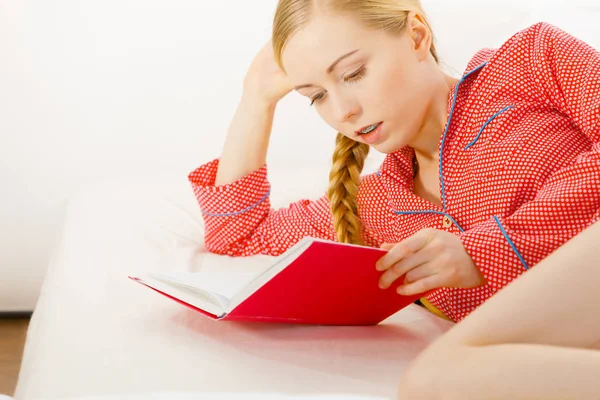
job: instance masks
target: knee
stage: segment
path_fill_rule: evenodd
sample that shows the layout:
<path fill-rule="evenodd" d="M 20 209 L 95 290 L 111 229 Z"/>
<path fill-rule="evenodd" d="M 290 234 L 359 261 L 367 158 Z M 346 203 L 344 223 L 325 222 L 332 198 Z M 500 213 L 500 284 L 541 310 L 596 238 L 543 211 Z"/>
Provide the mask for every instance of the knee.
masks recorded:
<path fill-rule="evenodd" d="M 415 400 L 423 399 L 434 400 L 442 399 L 446 400 L 459 399 L 448 389 L 452 386 L 446 384 L 451 378 L 454 369 L 460 362 L 462 350 L 458 345 L 452 348 L 433 345 L 422 352 L 409 366 L 401 378 L 399 389 L 399 398 Z"/>
<path fill-rule="evenodd" d="M 409 399 L 413 400 L 426 399 L 434 399 L 435 388 L 433 384 L 435 372 L 435 364 L 430 363 L 427 358 L 420 357 L 410 365 L 403 375 L 399 387 L 399 399 Z M 430 364 L 433 368 L 429 369 Z"/>

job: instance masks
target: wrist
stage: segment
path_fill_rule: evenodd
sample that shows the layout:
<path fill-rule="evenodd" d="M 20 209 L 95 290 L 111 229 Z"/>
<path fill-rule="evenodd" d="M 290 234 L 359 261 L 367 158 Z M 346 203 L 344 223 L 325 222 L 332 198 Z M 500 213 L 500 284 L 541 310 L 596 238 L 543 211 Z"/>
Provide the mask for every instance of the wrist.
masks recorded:
<path fill-rule="evenodd" d="M 263 110 L 273 112 L 277 106 L 278 100 L 274 100 L 267 98 L 262 95 L 250 90 L 244 90 L 242 94 L 240 103 L 246 107 L 258 110 Z"/>

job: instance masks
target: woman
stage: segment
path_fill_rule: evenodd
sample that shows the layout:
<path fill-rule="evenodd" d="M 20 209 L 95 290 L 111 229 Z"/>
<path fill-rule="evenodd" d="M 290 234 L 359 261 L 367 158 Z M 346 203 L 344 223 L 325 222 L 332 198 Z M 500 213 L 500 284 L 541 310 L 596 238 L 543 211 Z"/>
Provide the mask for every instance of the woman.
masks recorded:
<path fill-rule="evenodd" d="M 419 356 L 403 379 L 400 392 L 402 399 L 475 399 L 479 400 L 494 399 L 523 400 L 527 399 L 594 400 L 600 399 L 600 321 L 597 314 L 600 303 L 600 262 L 596 252 L 600 239 L 600 221 L 578 235 L 543 261 L 533 270 L 510 284 L 442 337 Z"/>
<path fill-rule="evenodd" d="M 259 52 L 245 79 L 241 102 L 232 122 L 221 157 L 196 169 L 189 176 L 206 223 L 206 246 L 212 252 L 234 256 L 257 254 L 279 255 L 305 236 L 383 247 L 390 250 L 378 263 L 381 289 L 393 288 L 403 295 L 427 293 L 420 301 L 434 313 L 458 322 L 488 298 L 597 219 L 600 206 L 600 139 L 600 56 L 593 48 L 548 24 L 537 24 L 516 34 L 497 50 L 482 50 L 473 56 L 460 80 L 445 74 L 440 68 L 431 30 L 418 0 L 280 0 L 273 25 L 273 41 Z M 295 88 L 337 133 L 328 193 L 317 201 L 303 200 L 281 210 L 271 210 L 265 161 L 274 112 L 278 101 Z M 359 176 L 370 145 L 387 155 L 378 174 Z"/>

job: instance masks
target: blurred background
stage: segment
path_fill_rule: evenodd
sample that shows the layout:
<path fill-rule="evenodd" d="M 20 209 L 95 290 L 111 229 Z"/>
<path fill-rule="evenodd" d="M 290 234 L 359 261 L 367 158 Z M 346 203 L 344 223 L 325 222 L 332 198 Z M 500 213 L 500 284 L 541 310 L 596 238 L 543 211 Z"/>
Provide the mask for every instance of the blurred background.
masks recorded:
<path fill-rule="evenodd" d="M 102 0 L 0 0 L 0 225 L 0 312 L 33 311 L 46 269 L 57 241 L 68 200 L 85 184 L 107 180 L 134 181 L 186 180 L 189 172 L 202 163 L 219 156 L 227 128 L 238 102 L 244 74 L 255 54 L 268 38 L 276 0 Z M 600 6 L 597 0 L 550 0 L 458 1 L 426 0 L 422 3 L 430 16 L 444 67 L 459 77 L 472 54 L 482 47 L 497 47 L 517 31 L 539 21 L 549 21 L 600 49 Z M 312 199 L 325 191 L 335 135 L 298 94 L 285 97 L 277 111 L 268 159 L 274 198 L 280 202 L 296 200 L 287 196 L 286 188 L 293 186 Z M 367 169 L 375 170 L 382 158 L 382 154 L 371 154 Z"/>

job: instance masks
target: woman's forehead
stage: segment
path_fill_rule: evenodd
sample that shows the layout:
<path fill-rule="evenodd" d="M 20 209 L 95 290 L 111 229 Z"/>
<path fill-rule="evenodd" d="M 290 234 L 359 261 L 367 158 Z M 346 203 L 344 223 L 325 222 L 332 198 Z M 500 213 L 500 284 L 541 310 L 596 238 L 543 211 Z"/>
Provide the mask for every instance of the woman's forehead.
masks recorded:
<path fill-rule="evenodd" d="M 329 17 L 319 16 L 297 31 L 288 41 L 282 53 L 282 63 L 287 73 L 292 77 L 303 70 L 317 69 L 320 73 L 325 73 L 327 68 L 339 57 L 357 49 L 365 49 L 376 45 L 379 40 L 377 31 L 369 29 L 350 18 L 338 17 Z"/>

